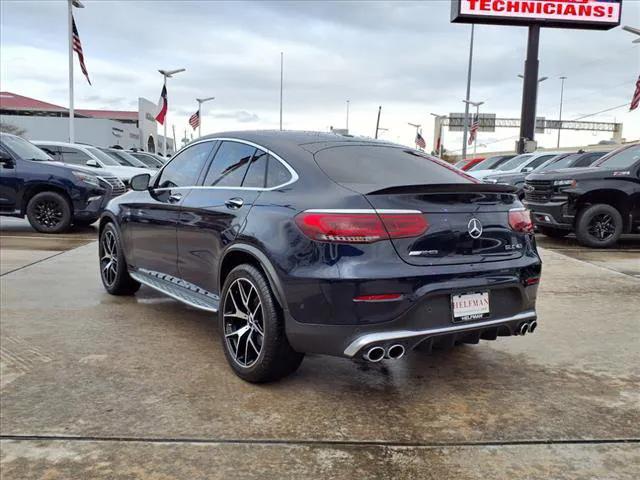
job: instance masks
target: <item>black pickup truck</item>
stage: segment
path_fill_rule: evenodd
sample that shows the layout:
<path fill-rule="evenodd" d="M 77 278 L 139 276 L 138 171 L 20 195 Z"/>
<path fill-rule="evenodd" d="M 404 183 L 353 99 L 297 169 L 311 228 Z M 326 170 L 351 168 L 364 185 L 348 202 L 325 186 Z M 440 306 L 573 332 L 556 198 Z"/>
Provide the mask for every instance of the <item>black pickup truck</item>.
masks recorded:
<path fill-rule="evenodd" d="M 585 168 L 562 169 L 529 174 L 526 178 L 524 187 L 525 195 L 525 204 L 531 211 L 534 224 L 543 234 L 553 237 L 562 237 L 573 231 L 581 244 L 589 247 L 604 248 L 614 246 L 622 233 L 640 233 L 640 144 L 632 144 L 613 151 L 604 156 L 591 167 Z"/>
<path fill-rule="evenodd" d="M 0 216 L 25 217 L 37 231 L 45 233 L 60 233 L 65 231 L 72 225 L 87 225 L 96 221 L 110 199 L 126 190 L 124 184 L 116 177 L 106 172 L 97 177 L 92 170 L 78 166 L 69 166 L 55 161 L 44 152 L 29 142 L 19 137 L 0 132 Z"/>

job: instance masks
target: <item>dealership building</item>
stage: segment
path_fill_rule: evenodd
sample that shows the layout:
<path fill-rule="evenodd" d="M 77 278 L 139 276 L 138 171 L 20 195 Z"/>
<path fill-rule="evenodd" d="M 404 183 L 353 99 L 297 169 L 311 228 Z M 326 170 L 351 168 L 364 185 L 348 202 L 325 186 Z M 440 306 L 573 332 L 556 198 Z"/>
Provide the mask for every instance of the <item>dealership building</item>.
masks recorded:
<path fill-rule="evenodd" d="M 157 108 L 156 104 L 144 98 L 138 98 L 138 111 L 74 109 L 75 142 L 99 146 L 110 147 L 117 145 L 125 149 L 135 148 L 151 152 L 163 152 L 164 137 L 158 133 L 158 125 L 155 119 Z M 0 130 L 15 132 L 29 140 L 69 141 L 69 112 L 67 108 L 32 98 L 9 92 L 0 92 Z M 175 152 L 173 139 L 167 138 L 167 153 Z"/>

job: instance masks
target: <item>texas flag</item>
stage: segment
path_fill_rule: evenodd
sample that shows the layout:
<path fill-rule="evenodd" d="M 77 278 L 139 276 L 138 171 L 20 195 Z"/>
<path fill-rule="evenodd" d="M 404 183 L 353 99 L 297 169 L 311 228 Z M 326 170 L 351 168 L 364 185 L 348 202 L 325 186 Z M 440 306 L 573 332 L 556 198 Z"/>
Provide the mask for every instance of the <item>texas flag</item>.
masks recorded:
<path fill-rule="evenodd" d="M 167 98 L 167 90 L 165 85 L 162 90 L 160 98 L 158 104 L 158 113 L 155 120 L 163 126 L 165 119 L 168 107 Z"/>

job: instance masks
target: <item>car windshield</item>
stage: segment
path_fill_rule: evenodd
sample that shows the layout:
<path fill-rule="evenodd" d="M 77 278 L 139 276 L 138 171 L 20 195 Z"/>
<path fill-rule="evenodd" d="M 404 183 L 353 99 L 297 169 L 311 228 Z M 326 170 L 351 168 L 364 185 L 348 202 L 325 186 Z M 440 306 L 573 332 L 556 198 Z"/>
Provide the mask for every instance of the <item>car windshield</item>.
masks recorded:
<path fill-rule="evenodd" d="M 613 169 L 622 169 L 631 167 L 635 163 L 640 160 L 640 145 L 634 145 L 634 146 L 620 150 L 615 151 L 603 157 L 596 165 L 606 168 Z"/>
<path fill-rule="evenodd" d="M 506 171 L 514 169 L 521 165 L 533 156 L 529 154 L 522 154 L 524 155 L 519 155 L 504 163 L 498 166 L 496 170 L 502 171 Z"/>
<path fill-rule="evenodd" d="M 110 149 L 99 149 L 116 160 L 122 166 L 143 167 L 147 166 L 139 160 L 133 157 L 125 152 L 118 151 Z"/>
<path fill-rule="evenodd" d="M 114 159 L 97 148 L 93 147 L 85 147 L 90 153 L 100 160 L 103 164 L 111 166 L 120 166 L 120 164 Z"/>
<path fill-rule="evenodd" d="M 476 183 L 476 180 L 449 164 L 420 152 L 403 148 L 383 146 L 342 146 L 327 148 L 316 153 L 315 159 L 320 168 L 334 181 L 341 184 L 358 184 L 385 187 L 428 184 L 453 184 Z"/>
<path fill-rule="evenodd" d="M 581 154 L 569 154 L 571 155 L 560 156 L 556 157 L 548 162 L 543 164 L 536 170 L 539 171 L 544 171 L 560 169 L 565 168 L 569 168 L 573 163 L 575 161 L 583 155 Z"/>
<path fill-rule="evenodd" d="M 36 146 L 24 139 L 23 138 L 11 135 L 2 135 L 0 138 L 0 142 L 22 159 L 37 161 L 53 161 L 53 159 L 43 151 Z"/>
<path fill-rule="evenodd" d="M 469 169 L 468 171 L 492 169 L 502 161 L 504 157 L 502 156 L 494 156 L 484 159 L 486 160 L 481 161 Z"/>

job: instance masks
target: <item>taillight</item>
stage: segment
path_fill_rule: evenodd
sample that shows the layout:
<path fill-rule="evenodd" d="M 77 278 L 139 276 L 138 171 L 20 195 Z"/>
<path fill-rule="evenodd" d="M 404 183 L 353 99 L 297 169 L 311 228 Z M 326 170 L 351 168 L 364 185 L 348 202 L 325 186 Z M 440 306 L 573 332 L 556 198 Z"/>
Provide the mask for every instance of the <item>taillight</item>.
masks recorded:
<path fill-rule="evenodd" d="M 307 211 L 301 213 L 295 217 L 296 223 L 305 235 L 314 240 L 341 243 L 371 243 L 385 239 L 406 238 L 419 236 L 427 230 L 429 224 L 420 212 L 402 213 L 392 213 L 376 212 L 372 210 L 364 212 L 360 211 L 356 212 Z"/>
<path fill-rule="evenodd" d="M 526 209 L 522 208 L 523 209 L 514 209 L 510 210 L 508 214 L 509 224 L 514 231 L 525 233 L 529 233 L 533 232 L 534 227 L 530 215 L 530 211 Z"/>

